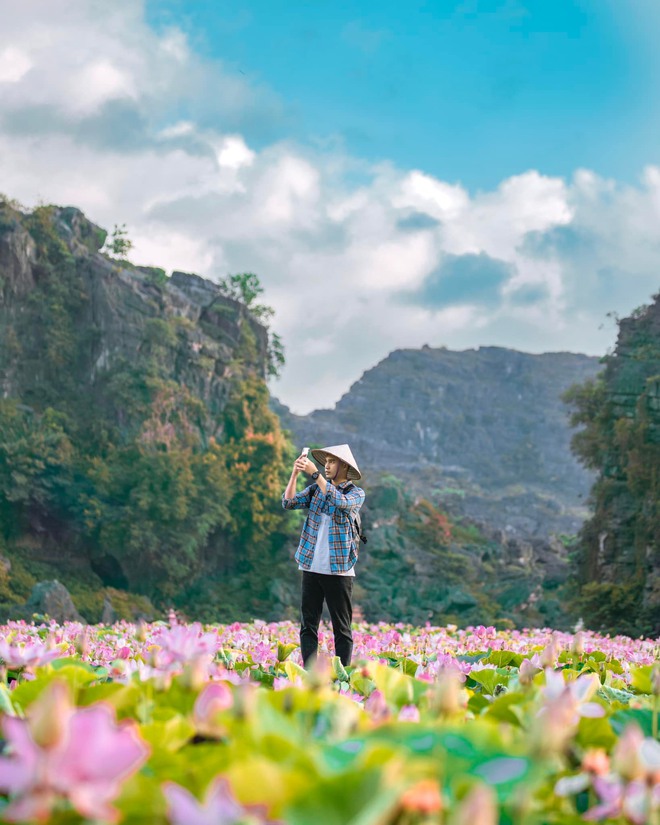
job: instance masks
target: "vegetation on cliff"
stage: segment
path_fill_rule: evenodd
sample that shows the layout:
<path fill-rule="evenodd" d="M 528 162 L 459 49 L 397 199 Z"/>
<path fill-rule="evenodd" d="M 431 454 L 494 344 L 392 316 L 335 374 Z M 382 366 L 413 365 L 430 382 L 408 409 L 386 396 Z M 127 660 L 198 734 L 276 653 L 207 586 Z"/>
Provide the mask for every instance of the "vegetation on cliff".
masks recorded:
<path fill-rule="evenodd" d="M 599 474 L 592 491 L 593 515 L 583 526 L 574 556 L 575 582 L 574 609 L 590 627 L 634 635 L 660 632 L 660 293 L 651 303 L 619 322 L 619 337 L 614 351 L 604 359 L 605 368 L 597 378 L 570 389 L 565 398 L 574 407 L 573 424 L 582 427 L 573 438 L 573 448 L 584 464 Z"/>
<path fill-rule="evenodd" d="M 79 613 L 88 621 L 157 613 L 171 606 L 202 621 L 292 618 L 297 606 L 297 577 L 292 558 L 302 514 L 283 513 L 280 502 L 294 450 L 270 405 L 266 379 L 283 365 L 282 344 L 267 327 L 272 312 L 258 301 L 263 289 L 253 273 L 232 276 L 219 286 L 194 275 L 136 266 L 102 251 L 107 235 L 74 208 L 41 207 L 28 214 L 0 200 L 0 616 L 19 617 L 36 581 L 58 578 L 69 590 Z M 465 507 L 469 492 L 432 462 L 417 466 L 392 448 L 397 432 L 383 433 L 390 464 L 400 460 L 396 478 L 374 468 L 368 473 L 365 521 L 370 543 L 362 549 L 355 591 L 357 609 L 369 620 L 568 627 L 579 615 L 593 628 L 643 634 L 659 628 L 660 302 L 621 322 L 619 342 L 602 375 L 571 390 L 566 399 L 574 405 L 575 449 L 587 468 L 600 474 L 593 492 L 594 513 L 577 543 L 536 530 L 533 538 L 510 526 L 528 524 L 543 491 L 551 519 L 558 509 L 548 489 L 504 491 L 515 499 L 502 522 L 487 527 Z M 491 350 L 469 356 L 506 375 L 506 398 L 528 380 L 527 356 Z M 423 351 L 422 356 L 436 370 L 448 393 L 462 374 L 456 353 Z M 588 374 L 592 362 L 560 357 L 548 360 L 553 388 L 561 385 L 566 368 Z M 294 430 L 298 445 L 326 437 L 334 444 L 328 414 L 317 414 L 312 430 Z M 570 548 L 574 553 L 576 591 L 570 612 L 564 592 Z M 435 443 L 435 430 L 412 427 L 406 419 L 407 430 Z M 558 485 L 562 463 L 557 456 L 549 484 Z M 363 442 L 364 455 L 374 459 L 374 442 Z M 513 445 L 519 425 L 505 421 Z M 422 450 L 412 437 L 404 446 L 410 453 Z M 354 438 L 379 435 L 362 426 Z M 551 456 L 560 436 L 543 448 Z M 290 415 L 286 426 L 303 426 Z M 502 510 L 502 496 L 491 499 Z"/>
<path fill-rule="evenodd" d="M 277 418 L 269 409 L 264 375 L 282 363 L 281 346 L 265 348 L 261 330 L 268 308 L 247 305 L 262 291 L 254 275 L 236 276 L 223 286 L 228 302 L 214 305 L 237 327 L 235 346 L 222 349 L 223 358 L 210 356 L 186 315 L 168 311 L 166 282 L 110 262 L 96 252 L 105 240 L 100 230 L 85 255 L 80 246 L 90 225 L 75 211 L 42 206 L 26 216 L 5 202 L 0 208 L 0 234 L 4 233 L 5 246 L 32 256 L 3 269 L 0 372 L 5 396 L 0 402 L 0 555 L 6 559 L 0 570 L 0 604 L 4 613 L 13 613 L 39 577 L 59 578 L 68 585 L 81 612 L 90 620 L 99 620 L 104 599 L 109 599 L 116 613 L 130 612 L 132 606 L 115 597 L 122 589 L 145 595 L 161 608 L 169 605 L 217 619 L 266 614 L 282 607 L 269 591 L 282 563 L 288 562 L 288 529 L 279 502 L 291 456 Z M 142 279 L 140 294 L 128 289 L 124 317 L 146 293 L 154 311 L 145 319 L 142 306 L 126 336 L 134 338 L 131 351 L 110 348 L 105 339 L 95 279 L 119 277 Z M 201 379 L 208 373 L 215 393 L 221 383 L 222 402 L 210 400 Z M 32 279 L 24 290 L 15 276 L 20 266 Z M 183 358 L 191 344 L 195 363 Z"/>
<path fill-rule="evenodd" d="M 424 496 L 420 495 L 406 482 L 391 475 L 382 477 L 369 486 L 364 521 L 370 539 L 361 551 L 360 574 L 355 587 L 355 597 L 367 621 L 408 621 L 422 625 L 427 622 L 452 623 L 463 626 L 489 624 L 504 628 L 531 626 L 569 627 L 571 622 L 562 604 L 561 589 L 568 571 L 567 552 L 558 539 L 554 548 L 542 539 L 523 540 L 466 519 L 448 501 L 447 491 L 428 487 Z"/>

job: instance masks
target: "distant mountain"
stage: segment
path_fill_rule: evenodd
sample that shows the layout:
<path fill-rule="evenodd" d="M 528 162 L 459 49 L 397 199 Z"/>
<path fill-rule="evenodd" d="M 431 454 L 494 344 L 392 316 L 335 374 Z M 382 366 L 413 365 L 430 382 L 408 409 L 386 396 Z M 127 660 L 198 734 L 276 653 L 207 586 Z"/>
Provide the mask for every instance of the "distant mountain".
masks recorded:
<path fill-rule="evenodd" d="M 339 401 L 334 410 L 318 410 L 304 416 L 295 415 L 276 400 L 271 404 L 297 445 L 350 442 L 367 482 L 375 475 L 389 473 L 406 480 L 421 492 L 432 488 L 448 509 L 514 535 L 533 536 L 576 532 L 587 514 L 586 502 L 594 476 L 583 468 L 570 451 L 569 411 L 560 396 L 568 387 L 594 377 L 601 368 L 599 358 L 565 352 L 534 355 L 494 346 L 463 351 L 427 347 L 395 351 L 361 377 Z"/>

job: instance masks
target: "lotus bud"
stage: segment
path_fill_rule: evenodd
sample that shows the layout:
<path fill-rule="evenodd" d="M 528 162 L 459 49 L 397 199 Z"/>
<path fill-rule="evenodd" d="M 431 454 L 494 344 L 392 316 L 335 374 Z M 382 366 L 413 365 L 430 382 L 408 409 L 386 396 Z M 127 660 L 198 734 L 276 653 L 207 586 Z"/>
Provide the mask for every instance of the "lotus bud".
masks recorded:
<path fill-rule="evenodd" d="M 256 695 L 257 685 L 250 683 L 245 683 L 237 686 L 234 692 L 234 701 L 233 710 L 236 717 L 240 719 L 248 718 L 252 715 L 256 699 Z"/>
<path fill-rule="evenodd" d="M 520 665 L 518 675 L 519 681 L 521 685 L 530 685 L 532 682 L 535 675 L 540 672 L 541 669 L 533 665 L 529 659 L 523 659 Z"/>
<path fill-rule="evenodd" d="M 609 773 L 610 767 L 610 762 L 609 757 L 603 749 L 599 748 L 590 748 L 585 753 L 582 760 L 582 769 L 594 774 L 603 776 Z"/>
<path fill-rule="evenodd" d="M 439 786 L 437 781 L 433 779 L 424 779 L 407 789 L 402 796 L 400 802 L 402 808 L 406 811 L 427 815 L 437 813 L 443 809 L 443 802 Z"/>
<path fill-rule="evenodd" d="M 546 646 L 540 654 L 540 662 L 543 667 L 550 667 L 554 668 L 556 666 L 558 653 L 556 641 L 553 637 L 550 643 Z"/>
<path fill-rule="evenodd" d="M 420 722 L 420 716 L 419 709 L 413 704 L 409 704 L 402 707 L 398 715 L 398 720 L 408 722 Z"/>
<path fill-rule="evenodd" d="M 147 625 L 144 620 L 140 618 L 137 623 L 135 636 L 137 640 L 141 643 L 145 643 L 147 636 Z"/>
<path fill-rule="evenodd" d="M 73 710 L 69 689 L 66 683 L 61 681 L 53 681 L 42 693 L 29 709 L 28 722 L 30 732 L 35 743 L 45 749 L 51 748 L 60 743 L 65 736 L 69 718 Z"/>
<path fill-rule="evenodd" d="M 584 635 L 582 631 L 579 631 L 574 635 L 571 647 L 571 652 L 578 656 L 582 656 L 584 653 Z"/>
<path fill-rule="evenodd" d="M 89 629 L 86 625 L 85 628 L 77 635 L 75 642 L 75 647 L 77 654 L 83 658 L 87 655 L 89 648 Z"/>
<path fill-rule="evenodd" d="M 172 673 L 160 671 L 154 678 L 153 683 L 156 691 L 161 692 L 166 692 L 170 690 L 173 678 Z"/>
<path fill-rule="evenodd" d="M 640 749 L 640 758 L 646 771 L 646 779 L 649 787 L 660 786 L 660 742 L 647 736 L 644 740 Z"/>
<path fill-rule="evenodd" d="M 391 712 L 384 696 L 381 691 L 374 689 L 367 699 L 364 706 L 373 721 L 378 724 L 388 721 L 391 715 Z"/>
<path fill-rule="evenodd" d="M 660 696 L 660 665 L 656 662 L 653 668 L 651 676 L 652 688 L 653 693 L 656 697 Z"/>
<path fill-rule="evenodd" d="M 628 724 L 624 730 L 614 748 L 612 755 L 612 767 L 624 780 L 631 781 L 639 779 L 645 776 L 646 770 L 641 757 L 641 747 L 644 741 L 643 733 L 636 724 Z"/>
<path fill-rule="evenodd" d="M 495 795 L 490 787 L 481 784 L 474 787 L 460 803 L 452 820 L 452 825 L 496 825 L 499 821 L 498 809 Z"/>
<path fill-rule="evenodd" d="M 455 715 L 464 710 L 467 704 L 467 696 L 462 687 L 461 677 L 457 671 L 452 668 L 445 668 L 439 671 L 435 689 L 430 695 L 430 705 L 442 716 L 448 716 Z"/>
<path fill-rule="evenodd" d="M 208 673 L 209 667 L 209 656 L 198 655 L 190 659 L 184 666 L 181 677 L 181 682 L 183 686 L 196 692 L 200 691 L 204 685 L 208 682 L 209 677 Z"/>
<path fill-rule="evenodd" d="M 333 673 L 331 659 L 325 654 L 320 652 L 314 661 L 309 672 L 308 685 L 312 690 L 317 690 L 330 684 Z"/>
<path fill-rule="evenodd" d="M 224 735 L 225 730 L 218 720 L 218 715 L 233 706 L 233 696 L 231 690 L 226 684 L 219 682 L 214 682 L 206 685 L 196 700 L 193 711 L 193 718 L 198 731 L 204 735 L 216 737 Z"/>

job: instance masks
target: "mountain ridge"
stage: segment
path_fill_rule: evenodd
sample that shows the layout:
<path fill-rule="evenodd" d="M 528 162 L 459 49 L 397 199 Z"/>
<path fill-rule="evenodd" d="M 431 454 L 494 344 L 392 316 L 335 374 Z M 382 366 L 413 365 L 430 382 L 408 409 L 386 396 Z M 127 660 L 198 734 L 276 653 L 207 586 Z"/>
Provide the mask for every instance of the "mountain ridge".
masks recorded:
<path fill-rule="evenodd" d="M 533 354 L 503 347 L 482 347 L 458 351 L 428 346 L 395 350 L 362 375 L 331 409 L 318 409 L 304 416 L 295 415 L 275 398 L 270 404 L 297 444 L 351 442 L 364 475 L 393 472 L 422 488 L 435 481 L 440 488 L 460 490 L 462 514 L 520 534 L 538 536 L 555 532 L 576 532 L 587 514 L 586 504 L 593 477 L 571 453 L 569 411 L 560 396 L 572 385 L 594 377 L 601 368 L 599 357 L 567 352 Z M 503 506 L 502 514 L 488 503 L 495 501 Z"/>

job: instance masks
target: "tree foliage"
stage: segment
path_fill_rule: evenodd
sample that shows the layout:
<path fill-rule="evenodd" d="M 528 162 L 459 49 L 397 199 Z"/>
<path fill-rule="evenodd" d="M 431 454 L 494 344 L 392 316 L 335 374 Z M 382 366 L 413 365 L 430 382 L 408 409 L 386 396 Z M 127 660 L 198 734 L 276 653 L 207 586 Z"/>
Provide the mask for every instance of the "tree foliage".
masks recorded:
<path fill-rule="evenodd" d="M 619 339 L 614 353 L 605 360 L 605 368 L 596 380 L 571 388 L 563 398 L 573 407 L 572 424 L 581 427 L 572 439 L 572 448 L 583 464 L 599 473 L 591 493 L 593 515 L 582 529 L 573 559 L 575 574 L 574 606 L 587 623 L 598 629 L 636 634 L 660 632 L 660 295 L 652 305 L 636 310 L 630 318 L 619 320 Z"/>
<path fill-rule="evenodd" d="M 5 552 L 16 559 L 15 571 L 23 570 L 19 546 L 58 546 L 65 557 L 103 572 L 111 561 L 129 588 L 147 595 L 157 604 L 196 613 L 195 595 L 206 593 L 209 619 L 221 615 L 223 606 L 207 588 L 209 582 L 227 597 L 234 583 L 241 581 L 245 590 L 238 602 L 244 618 L 273 599 L 268 587 L 293 542 L 280 502 L 291 449 L 268 405 L 269 397 L 259 359 L 282 365 L 281 345 L 272 356 L 259 350 L 251 322 L 240 324 L 240 339 L 227 373 L 222 407 L 211 407 L 198 395 L 197 386 L 177 377 L 175 356 L 186 333 L 178 319 L 156 315 L 144 321 L 134 358 L 116 357 L 89 382 L 95 330 L 84 318 L 89 299 L 84 258 L 73 255 L 55 225 L 53 208 L 44 207 L 20 218 L 37 245 L 37 279 L 23 309 L 3 334 L 0 374 L 20 373 L 13 398 L 0 401 L 0 541 Z M 254 303 L 263 290 L 255 274 L 230 276 L 226 289 L 255 320 L 269 319 L 271 311 Z M 124 229 L 116 227 L 109 252 L 123 258 L 131 248 Z M 276 600 L 268 607 L 276 611 L 282 607 Z M 157 290 L 165 285 L 151 279 Z"/>

